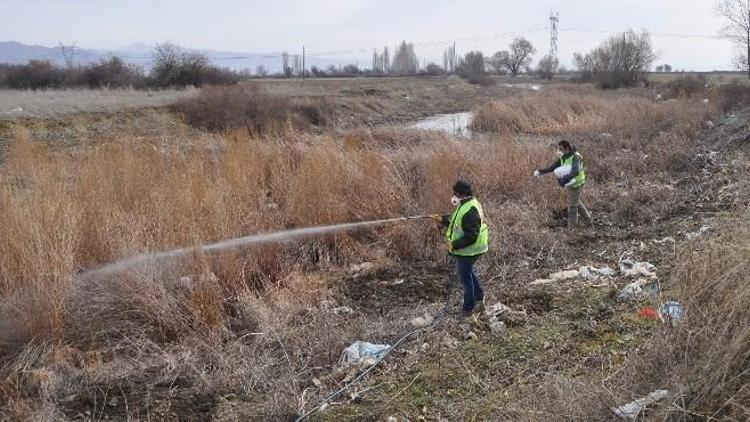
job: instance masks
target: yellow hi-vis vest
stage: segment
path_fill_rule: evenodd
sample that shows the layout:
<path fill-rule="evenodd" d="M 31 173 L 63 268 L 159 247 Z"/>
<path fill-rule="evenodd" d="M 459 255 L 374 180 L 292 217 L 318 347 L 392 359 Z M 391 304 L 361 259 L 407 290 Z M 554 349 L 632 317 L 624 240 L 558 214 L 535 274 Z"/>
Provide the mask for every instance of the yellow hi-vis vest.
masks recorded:
<path fill-rule="evenodd" d="M 458 256 L 478 256 L 488 252 L 488 227 L 485 220 L 481 205 L 477 199 L 474 198 L 459 206 L 453 211 L 446 233 L 446 240 L 451 243 L 456 240 L 462 238 L 464 234 L 462 227 L 462 220 L 465 214 L 473 208 L 476 208 L 481 218 L 481 224 L 479 233 L 476 240 L 473 244 L 461 249 L 452 251 L 451 254 Z"/>
<path fill-rule="evenodd" d="M 575 178 L 575 183 L 569 187 L 580 187 L 584 185 L 586 181 L 586 176 L 583 158 L 580 153 L 576 152 L 575 154 L 571 154 L 566 160 L 561 158 L 560 163 L 561 166 L 569 166 L 572 168 L 574 156 L 579 159 L 579 171 Z"/>

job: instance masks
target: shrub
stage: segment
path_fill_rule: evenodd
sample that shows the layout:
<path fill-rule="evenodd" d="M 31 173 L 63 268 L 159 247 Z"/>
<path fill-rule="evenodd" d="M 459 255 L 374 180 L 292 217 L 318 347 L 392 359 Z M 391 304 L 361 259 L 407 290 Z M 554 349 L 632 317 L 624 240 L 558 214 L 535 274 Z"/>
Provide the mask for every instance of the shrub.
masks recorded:
<path fill-rule="evenodd" d="M 681 77 L 671 80 L 665 84 L 668 98 L 689 97 L 697 94 L 706 92 L 707 82 L 705 75 L 701 75 L 696 77 Z"/>
<path fill-rule="evenodd" d="M 123 88 L 130 87 L 139 88 L 144 86 L 145 82 L 143 70 L 138 66 L 126 64 L 123 60 L 117 57 L 113 57 L 108 60 L 103 60 L 84 69 L 83 76 L 86 85 L 91 88 Z"/>
<path fill-rule="evenodd" d="M 16 89 L 60 88 L 65 80 L 65 71 L 50 61 L 30 60 L 26 65 L 16 65 L 11 67 L 5 79 L 8 87 Z"/>
<path fill-rule="evenodd" d="M 182 114 L 188 123 L 194 126 L 209 130 L 220 130 L 247 129 L 255 133 L 261 133 L 279 129 L 290 117 L 291 104 L 289 100 L 283 97 L 268 95 L 263 92 L 257 84 L 252 84 L 241 87 L 204 87 L 198 96 L 183 101 L 175 106 L 176 110 Z"/>
<path fill-rule="evenodd" d="M 728 112 L 734 109 L 743 107 L 750 106 L 750 86 L 735 82 L 730 84 L 719 86 L 719 107 L 721 111 Z"/>
<path fill-rule="evenodd" d="M 457 70 L 458 75 L 462 78 L 473 84 L 489 85 L 492 84 L 491 78 L 487 77 L 485 66 L 485 60 L 482 52 L 478 51 L 473 51 L 468 53 L 467 53 L 461 62 Z"/>
<path fill-rule="evenodd" d="M 211 65 L 208 56 L 202 53 L 185 51 L 173 44 L 166 43 L 157 45 L 153 53 L 152 76 L 152 84 L 157 87 L 183 87 L 191 85 L 198 87 L 205 85 L 230 85 L 238 82 L 239 76 L 236 72 Z"/>
<path fill-rule="evenodd" d="M 301 99 L 291 100 L 285 97 L 265 93 L 256 83 L 242 86 L 232 87 L 205 87 L 197 97 L 187 99 L 176 105 L 175 109 L 184 116 L 187 122 L 195 127 L 215 131 L 246 129 L 255 134 L 278 131 L 287 123 L 299 126 L 311 125 L 322 126 L 329 122 L 334 112 L 333 104 L 323 99 Z"/>

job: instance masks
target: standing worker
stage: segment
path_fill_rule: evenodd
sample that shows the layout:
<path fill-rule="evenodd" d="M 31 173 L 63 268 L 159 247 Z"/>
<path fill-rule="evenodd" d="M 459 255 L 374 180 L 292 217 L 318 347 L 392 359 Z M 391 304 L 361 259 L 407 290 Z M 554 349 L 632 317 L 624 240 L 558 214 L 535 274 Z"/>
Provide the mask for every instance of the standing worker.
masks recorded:
<path fill-rule="evenodd" d="M 455 209 L 451 215 L 441 216 L 433 214 L 432 218 L 448 229 L 445 233 L 448 252 L 456 261 L 457 271 L 464 288 L 464 295 L 462 311 L 462 316 L 467 316 L 474 312 L 475 308 L 479 302 L 480 311 L 484 303 L 484 293 L 474 269 L 474 264 L 479 257 L 488 251 L 488 229 L 480 203 L 473 195 L 472 188 L 467 182 L 458 180 L 453 187 L 453 195 L 451 202 Z"/>
<path fill-rule="evenodd" d="M 581 191 L 586 182 L 586 173 L 583 158 L 579 152 L 566 140 L 561 140 L 558 145 L 561 157 L 547 168 L 536 170 L 534 176 L 540 176 L 549 173 L 554 172 L 561 187 L 568 188 L 569 194 L 568 217 L 567 225 L 569 229 L 575 228 L 578 222 L 579 212 L 585 222 L 590 225 L 592 222 L 591 215 L 580 199 L 581 195 Z"/>

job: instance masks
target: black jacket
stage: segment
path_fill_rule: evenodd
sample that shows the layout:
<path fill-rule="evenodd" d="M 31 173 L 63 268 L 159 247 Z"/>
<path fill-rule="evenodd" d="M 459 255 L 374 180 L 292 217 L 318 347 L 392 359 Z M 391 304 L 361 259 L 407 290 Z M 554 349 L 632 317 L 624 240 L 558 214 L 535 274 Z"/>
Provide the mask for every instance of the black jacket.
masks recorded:
<path fill-rule="evenodd" d="M 475 243 L 478 237 L 482 223 L 480 215 L 476 207 L 472 207 L 464 216 L 461 223 L 461 227 L 464 233 L 462 237 L 452 242 L 453 251 L 454 250 L 462 249 Z M 447 228 L 450 224 L 450 219 L 452 214 L 442 216 L 442 225 Z M 474 198 L 470 197 L 461 201 L 461 205 L 462 205 Z"/>
<path fill-rule="evenodd" d="M 556 169 L 561 166 L 561 162 L 573 156 L 572 167 L 571 171 L 568 176 L 558 180 L 559 186 L 564 186 L 571 180 L 575 178 L 578 174 L 580 170 L 580 160 L 576 154 L 577 150 L 573 149 L 570 153 L 564 155 L 559 159 L 554 162 L 548 167 L 543 169 L 539 169 L 539 174 L 545 174 L 553 172 Z"/>

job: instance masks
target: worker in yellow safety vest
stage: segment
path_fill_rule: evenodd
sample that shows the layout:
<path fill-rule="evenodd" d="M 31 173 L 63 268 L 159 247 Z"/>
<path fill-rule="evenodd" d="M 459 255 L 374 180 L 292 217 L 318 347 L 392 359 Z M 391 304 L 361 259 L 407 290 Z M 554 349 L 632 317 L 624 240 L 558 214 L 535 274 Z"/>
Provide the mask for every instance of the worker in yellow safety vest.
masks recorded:
<path fill-rule="evenodd" d="M 568 215 L 567 225 L 571 230 L 577 226 L 579 215 L 589 226 L 592 222 L 591 215 L 585 206 L 581 201 L 581 191 L 586 182 L 586 172 L 583 157 L 567 140 L 561 140 L 558 145 L 561 156 L 547 168 L 536 170 L 534 176 L 540 176 L 549 173 L 554 173 L 560 186 L 568 189 L 569 194 Z"/>
<path fill-rule="evenodd" d="M 468 182 L 458 180 L 453 187 L 453 196 L 450 201 L 455 208 L 452 214 L 443 216 L 437 215 L 431 216 L 446 229 L 445 236 L 448 252 L 455 260 L 459 277 L 463 285 L 464 293 L 462 315 L 467 316 L 484 306 L 484 293 L 479 280 L 474 269 L 474 264 L 479 257 L 487 252 L 489 247 L 488 238 L 488 228 L 481 205 L 473 195 L 472 187 Z"/>

